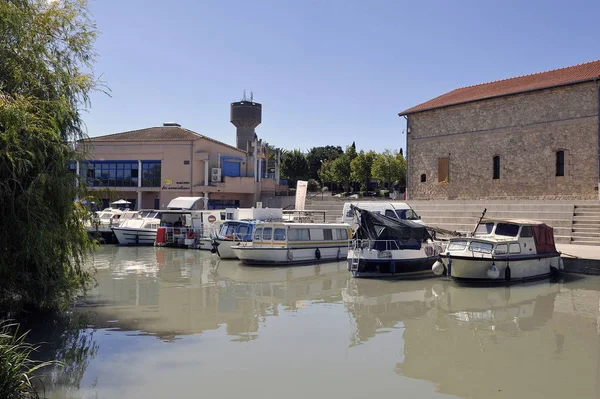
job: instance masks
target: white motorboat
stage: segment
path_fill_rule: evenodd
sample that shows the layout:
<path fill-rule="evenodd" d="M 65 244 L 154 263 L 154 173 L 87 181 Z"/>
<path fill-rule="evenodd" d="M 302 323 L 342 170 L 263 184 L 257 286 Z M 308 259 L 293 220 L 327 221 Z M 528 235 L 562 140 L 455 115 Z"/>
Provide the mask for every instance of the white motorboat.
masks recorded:
<path fill-rule="evenodd" d="M 411 220 L 403 220 L 352 206 L 351 211 L 359 218 L 360 222 L 357 226 L 354 238 L 348 252 L 348 269 L 354 277 L 397 278 L 403 278 L 419 276 L 428 276 L 433 277 L 431 266 L 443 249 L 441 242 L 433 239 L 426 226 Z"/>
<path fill-rule="evenodd" d="M 350 225 L 338 223 L 302 223 L 266 222 L 255 226 L 252 242 L 240 242 L 237 246 L 232 246 L 232 250 L 243 263 L 254 265 L 283 265 L 337 261 L 347 258 L 349 238 L 351 234 Z"/>
<path fill-rule="evenodd" d="M 126 219 L 117 226 L 111 227 L 120 245 L 154 245 L 156 239 L 157 231 L 161 222 L 159 211 L 142 211 L 137 218 Z"/>
<path fill-rule="evenodd" d="M 494 220 L 488 219 L 479 223 L 472 237 L 450 239 L 446 252 L 440 255 L 440 260 L 434 263 L 432 268 L 435 274 L 448 274 L 453 280 L 461 282 L 514 282 L 547 277 L 555 272 L 563 269 L 562 260 L 559 253 L 555 247 L 553 229 L 542 222 L 525 220 Z"/>

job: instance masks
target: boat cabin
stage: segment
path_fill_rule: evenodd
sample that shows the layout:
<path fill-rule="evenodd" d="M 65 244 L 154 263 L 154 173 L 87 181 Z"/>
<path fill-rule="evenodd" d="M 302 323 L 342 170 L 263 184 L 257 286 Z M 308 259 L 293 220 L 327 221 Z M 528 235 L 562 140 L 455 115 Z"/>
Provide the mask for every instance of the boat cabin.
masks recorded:
<path fill-rule="evenodd" d="M 479 254 L 480 256 L 503 257 L 518 255 L 524 255 L 556 253 L 553 231 L 552 227 L 538 221 L 518 220 L 485 220 L 479 224 L 473 236 L 469 238 L 456 238 L 451 240 L 446 250 L 452 253 L 460 253 Z"/>
<path fill-rule="evenodd" d="M 252 241 L 253 247 L 302 247 L 318 245 L 320 247 L 329 245 L 333 246 L 346 245 L 351 235 L 350 226 L 346 224 L 290 223 L 260 223 L 255 226 Z"/>

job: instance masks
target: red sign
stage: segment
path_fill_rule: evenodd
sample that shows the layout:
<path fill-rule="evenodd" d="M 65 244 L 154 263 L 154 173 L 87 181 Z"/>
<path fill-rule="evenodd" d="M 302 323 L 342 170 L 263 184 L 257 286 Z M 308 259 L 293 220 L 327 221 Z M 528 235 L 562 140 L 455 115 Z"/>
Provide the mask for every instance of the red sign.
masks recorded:
<path fill-rule="evenodd" d="M 216 217 L 213 215 L 209 215 L 208 218 L 208 222 L 213 223 L 216 221 Z"/>

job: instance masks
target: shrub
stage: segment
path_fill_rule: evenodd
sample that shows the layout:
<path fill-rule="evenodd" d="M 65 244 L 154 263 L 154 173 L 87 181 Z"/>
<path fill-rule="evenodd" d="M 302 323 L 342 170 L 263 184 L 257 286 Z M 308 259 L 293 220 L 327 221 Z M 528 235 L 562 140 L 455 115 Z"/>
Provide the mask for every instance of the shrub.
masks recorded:
<path fill-rule="evenodd" d="M 309 179 L 307 183 L 307 191 L 310 192 L 316 192 L 320 190 L 320 185 L 318 181 L 314 179 Z"/>
<path fill-rule="evenodd" d="M 30 359 L 30 355 L 39 348 L 25 342 L 27 333 L 19 335 L 17 324 L 11 324 L 4 321 L 0 323 L 0 397 L 4 399 L 16 399 L 37 398 L 39 397 L 32 383 L 32 373 L 41 368 L 52 364 L 52 362 L 39 362 Z"/>

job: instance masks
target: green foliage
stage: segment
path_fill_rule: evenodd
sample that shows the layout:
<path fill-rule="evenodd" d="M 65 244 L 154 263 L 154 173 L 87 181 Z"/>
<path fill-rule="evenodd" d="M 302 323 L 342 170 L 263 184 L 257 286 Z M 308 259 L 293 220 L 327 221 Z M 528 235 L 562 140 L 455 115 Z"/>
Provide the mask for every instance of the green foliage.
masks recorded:
<path fill-rule="evenodd" d="M 364 151 L 360 151 L 360 152 L 351 162 L 351 179 L 356 182 L 360 184 L 360 189 L 365 192 L 372 177 L 372 166 L 375 159 L 377 155 L 374 151 L 370 151 L 366 153 Z"/>
<path fill-rule="evenodd" d="M 66 168 L 70 161 L 80 159 L 81 151 L 75 151 L 71 143 L 85 138 L 79 109 L 89 105 L 88 94 L 99 85 L 91 72 L 95 56 L 92 47 L 96 34 L 95 28 L 88 16 L 85 0 L 62 0 L 56 3 L 43 0 L 11 0 L 0 2 L 0 116 L 0 219 L 6 228 L 0 230 L 0 302 L 3 306 L 49 308 L 64 306 L 85 288 L 90 276 L 83 266 L 85 258 L 93 248 L 83 224 L 88 212 L 73 201 L 77 197 L 83 198 L 86 194 L 83 186 L 75 184 L 75 175 Z"/>
<path fill-rule="evenodd" d="M 333 146 L 329 146 L 319 147 L 315 147 L 311 148 L 306 156 L 307 161 L 309 166 L 309 177 L 313 179 L 320 179 L 319 171 L 323 162 L 330 161 L 334 160 L 343 154 L 343 149 L 339 146 Z"/>
<path fill-rule="evenodd" d="M 38 398 L 35 388 L 32 383 L 32 373 L 41 368 L 53 364 L 49 362 L 39 362 L 31 359 L 31 354 L 39 348 L 25 342 L 27 333 L 19 335 L 18 324 L 10 324 L 4 321 L 0 323 L 0 397 L 4 399 L 15 399 Z"/>
<path fill-rule="evenodd" d="M 298 150 L 295 150 L 284 153 L 282 160 L 281 169 L 282 177 L 288 180 L 289 187 L 296 187 L 296 182 L 299 180 L 307 180 L 309 176 L 309 171 L 308 164 L 304 155 Z"/>
<path fill-rule="evenodd" d="M 351 169 L 350 165 L 351 161 L 350 157 L 346 153 L 336 159 L 331 163 L 331 172 L 333 180 L 332 181 L 339 184 L 343 186 L 345 191 L 350 191 L 350 183 Z"/>
<path fill-rule="evenodd" d="M 318 181 L 314 179 L 309 179 L 307 183 L 307 191 L 310 192 L 315 192 L 320 191 L 320 185 Z"/>
<path fill-rule="evenodd" d="M 334 182 L 334 178 L 332 170 L 332 165 L 333 161 L 325 161 L 323 163 L 318 171 L 319 178 L 323 184 L 330 182 L 328 183 Z"/>
<path fill-rule="evenodd" d="M 388 183 L 388 187 L 391 187 L 393 181 L 397 180 L 400 182 L 405 181 L 406 165 L 405 161 L 403 162 L 404 158 L 394 151 L 386 150 L 384 152 L 376 156 L 372 166 L 372 176 L 381 182 Z"/>

